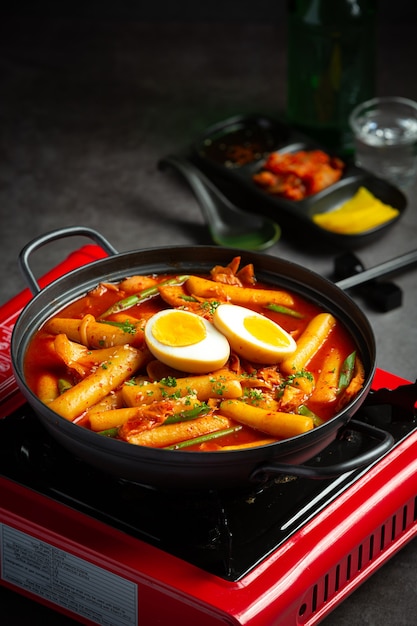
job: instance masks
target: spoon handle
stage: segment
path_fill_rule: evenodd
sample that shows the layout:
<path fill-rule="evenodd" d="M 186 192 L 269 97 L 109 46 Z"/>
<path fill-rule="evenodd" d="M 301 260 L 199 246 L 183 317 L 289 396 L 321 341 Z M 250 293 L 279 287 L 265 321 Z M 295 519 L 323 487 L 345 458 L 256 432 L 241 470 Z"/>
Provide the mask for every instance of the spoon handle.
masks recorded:
<path fill-rule="evenodd" d="M 336 282 L 336 285 L 340 288 L 344 290 L 348 289 L 386 275 L 397 270 L 417 263 L 417 250 L 413 250 L 411 251 L 399 256 L 356 274 Z"/>
<path fill-rule="evenodd" d="M 163 167 L 167 165 L 171 166 L 182 174 L 189 184 L 200 204 L 204 215 L 209 226 L 210 230 L 221 228 L 222 224 L 219 219 L 218 212 L 212 193 L 216 195 L 218 199 L 222 192 L 216 189 L 216 192 L 211 192 L 212 184 L 206 176 L 187 160 L 177 156 L 170 155 L 159 162 L 159 166 Z M 226 197 L 223 202 L 227 202 Z"/>

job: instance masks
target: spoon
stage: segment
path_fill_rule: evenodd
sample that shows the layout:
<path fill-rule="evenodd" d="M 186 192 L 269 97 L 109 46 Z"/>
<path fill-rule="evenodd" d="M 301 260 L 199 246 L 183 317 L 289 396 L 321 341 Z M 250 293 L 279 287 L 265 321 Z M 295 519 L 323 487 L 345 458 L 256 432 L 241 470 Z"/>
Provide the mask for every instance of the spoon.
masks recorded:
<path fill-rule="evenodd" d="M 251 250 L 262 250 L 272 246 L 280 237 L 281 230 L 278 224 L 266 218 L 243 211 L 229 201 L 223 194 L 201 171 L 185 158 L 171 155 L 161 160 L 158 166 L 162 169 L 166 166 L 171 166 L 182 174 L 189 184 L 198 200 L 209 229 L 213 241 L 221 246 Z"/>

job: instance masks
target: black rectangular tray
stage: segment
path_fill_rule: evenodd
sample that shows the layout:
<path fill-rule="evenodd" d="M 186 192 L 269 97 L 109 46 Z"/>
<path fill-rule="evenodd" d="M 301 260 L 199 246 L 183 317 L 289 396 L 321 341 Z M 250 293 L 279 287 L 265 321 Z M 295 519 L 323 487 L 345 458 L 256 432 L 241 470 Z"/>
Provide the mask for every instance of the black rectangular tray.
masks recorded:
<path fill-rule="evenodd" d="M 363 244 L 382 234 L 400 219 L 407 205 L 406 196 L 397 188 L 388 182 L 354 165 L 353 161 L 342 158 L 345 164 L 343 175 L 339 181 L 316 194 L 297 201 L 291 200 L 266 192 L 253 181 L 253 175 L 261 170 L 268 155 L 273 151 L 286 152 L 320 149 L 334 157 L 330 151 L 310 138 L 296 131 L 286 124 L 266 116 L 254 114 L 242 116 L 234 116 L 207 128 L 196 140 L 191 147 L 190 159 L 214 182 L 227 185 L 231 191 L 239 192 L 245 199 L 245 209 L 266 215 L 284 226 L 303 230 L 307 228 L 311 233 L 323 236 L 337 244 L 341 244 L 347 247 Z M 384 203 L 398 209 L 399 215 L 388 222 L 358 234 L 342 234 L 324 230 L 312 220 L 314 214 L 330 211 L 350 199 L 362 185 Z"/>

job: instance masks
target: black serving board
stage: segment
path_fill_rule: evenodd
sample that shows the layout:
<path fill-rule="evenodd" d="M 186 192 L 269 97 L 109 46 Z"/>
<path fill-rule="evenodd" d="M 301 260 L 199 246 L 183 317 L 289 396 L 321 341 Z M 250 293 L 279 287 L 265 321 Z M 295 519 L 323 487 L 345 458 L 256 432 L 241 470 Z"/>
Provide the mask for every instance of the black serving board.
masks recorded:
<path fill-rule="evenodd" d="M 246 198 L 249 209 L 265 215 L 281 223 L 292 224 L 295 228 L 308 229 L 336 243 L 349 247 L 365 243 L 383 233 L 394 225 L 401 217 L 407 205 L 406 196 L 397 188 L 388 182 L 356 166 L 348 159 L 341 157 L 346 165 L 342 177 L 339 181 L 318 193 L 301 200 L 296 201 L 268 193 L 253 182 L 253 174 L 261 170 L 269 153 L 274 151 L 285 152 L 320 149 L 333 156 L 339 156 L 333 154 L 322 145 L 293 129 L 286 124 L 262 115 L 234 116 L 207 128 L 192 145 L 190 159 L 215 182 L 228 184 L 229 189 L 238 191 Z M 398 216 L 390 221 L 370 230 L 350 235 L 331 232 L 322 228 L 312 220 L 313 214 L 331 211 L 352 197 L 362 185 L 381 201 L 399 210 Z"/>

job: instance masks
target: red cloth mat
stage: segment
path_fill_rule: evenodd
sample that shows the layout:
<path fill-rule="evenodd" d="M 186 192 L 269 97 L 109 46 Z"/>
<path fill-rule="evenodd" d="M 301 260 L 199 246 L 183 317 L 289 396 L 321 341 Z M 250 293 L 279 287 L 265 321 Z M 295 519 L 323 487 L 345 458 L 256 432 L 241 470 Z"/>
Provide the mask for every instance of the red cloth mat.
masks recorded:
<path fill-rule="evenodd" d="M 13 328 L 16 321 L 22 310 L 33 296 L 29 289 L 25 289 L 5 304 L 0 307 L 0 419 L 11 413 L 26 401 L 19 391 L 12 371 L 10 351 L 10 345 Z M 73 252 L 61 263 L 54 268 L 39 280 L 39 286 L 44 287 L 65 274 L 77 268 L 107 256 L 107 253 L 98 246 L 93 244 L 88 244 Z"/>

